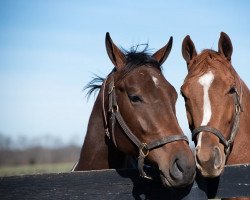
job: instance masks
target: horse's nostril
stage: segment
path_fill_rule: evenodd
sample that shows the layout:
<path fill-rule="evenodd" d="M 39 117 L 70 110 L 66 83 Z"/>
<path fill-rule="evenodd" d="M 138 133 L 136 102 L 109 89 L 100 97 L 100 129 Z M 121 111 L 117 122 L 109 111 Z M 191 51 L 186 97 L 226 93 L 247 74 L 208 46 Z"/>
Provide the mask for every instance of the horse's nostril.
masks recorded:
<path fill-rule="evenodd" d="M 180 152 L 173 157 L 170 164 L 168 173 L 169 179 L 170 180 L 171 180 L 172 185 L 185 186 L 192 183 L 193 181 L 194 180 L 196 167 L 194 158 L 192 153 L 190 150 L 190 154 L 186 154 L 182 152 Z"/>
<path fill-rule="evenodd" d="M 170 174 L 174 180 L 179 180 L 183 179 L 183 169 L 180 164 L 179 160 L 178 159 L 174 161 L 172 167 L 170 169 Z"/>
<path fill-rule="evenodd" d="M 222 163 L 222 155 L 220 150 L 219 147 L 215 147 L 213 152 L 214 156 L 214 165 L 215 169 L 217 169 L 221 167 Z"/>

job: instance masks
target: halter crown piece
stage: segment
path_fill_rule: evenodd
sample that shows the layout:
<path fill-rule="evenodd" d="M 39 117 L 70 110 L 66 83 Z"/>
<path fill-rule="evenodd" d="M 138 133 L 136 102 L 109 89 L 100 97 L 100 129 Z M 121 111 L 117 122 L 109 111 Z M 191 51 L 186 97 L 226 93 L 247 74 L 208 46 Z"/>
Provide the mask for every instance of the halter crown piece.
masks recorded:
<path fill-rule="evenodd" d="M 119 124 L 123 131 L 123 132 L 138 149 L 139 153 L 138 160 L 138 169 L 141 177 L 149 179 L 152 179 L 152 177 L 148 176 L 145 172 L 143 168 L 145 159 L 148 155 L 150 151 L 150 150 L 161 147 L 162 146 L 169 143 L 181 140 L 184 140 L 188 142 L 188 138 L 184 135 L 178 134 L 167 136 L 149 143 L 141 142 L 137 137 L 130 129 L 127 125 L 122 116 L 119 110 L 119 107 L 117 103 L 116 97 L 115 84 L 113 76 L 113 74 L 111 74 L 111 80 L 109 84 L 108 93 L 109 106 L 108 111 L 110 117 L 107 120 L 107 115 L 105 109 L 104 103 L 105 95 L 105 91 L 106 83 L 108 78 L 106 78 L 103 84 L 102 93 L 102 105 L 105 127 L 105 133 L 108 138 L 113 141 L 114 144 L 117 148 L 117 143 L 115 137 L 115 130 L 114 130 L 116 121 Z"/>

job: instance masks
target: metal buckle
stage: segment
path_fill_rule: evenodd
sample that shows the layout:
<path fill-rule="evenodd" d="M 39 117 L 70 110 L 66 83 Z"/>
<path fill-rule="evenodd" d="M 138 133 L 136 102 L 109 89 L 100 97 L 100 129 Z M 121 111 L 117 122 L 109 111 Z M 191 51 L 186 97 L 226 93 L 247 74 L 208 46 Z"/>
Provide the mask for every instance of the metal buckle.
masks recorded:
<path fill-rule="evenodd" d="M 235 112 L 238 113 L 241 111 L 241 105 L 237 104 L 235 106 Z"/>

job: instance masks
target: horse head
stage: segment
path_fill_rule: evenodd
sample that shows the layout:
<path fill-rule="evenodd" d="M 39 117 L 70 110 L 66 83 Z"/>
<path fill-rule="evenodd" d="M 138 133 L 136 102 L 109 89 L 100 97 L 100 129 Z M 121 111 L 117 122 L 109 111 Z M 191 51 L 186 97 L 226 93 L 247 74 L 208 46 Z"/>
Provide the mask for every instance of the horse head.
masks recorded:
<path fill-rule="evenodd" d="M 108 134 L 117 148 L 123 152 L 138 158 L 138 164 L 139 170 L 142 176 L 147 177 L 143 169 L 144 158 L 149 165 L 158 168 L 163 184 L 170 186 L 181 186 L 189 184 L 193 181 L 195 173 L 195 161 L 188 145 L 187 139 L 184 135 L 178 123 L 176 116 L 175 106 L 177 98 L 177 93 L 173 86 L 166 80 L 162 73 L 161 66 L 167 58 L 171 50 L 172 44 L 172 36 L 166 45 L 152 55 L 148 54 L 145 50 L 141 52 L 134 50 L 128 52 L 124 52 L 117 47 L 112 40 L 108 32 L 106 38 L 106 47 L 108 55 L 115 67 L 113 71 L 107 78 L 102 89 L 103 93 L 104 110 Z"/>
<path fill-rule="evenodd" d="M 232 149 L 232 145 L 239 128 L 239 119 L 242 109 L 241 105 L 242 95 L 242 83 L 239 77 L 231 65 L 231 56 L 233 51 L 233 47 L 230 39 L 228 35 L 222 32 L 218 44 L 218 51 L 209 50 L 209 49 L 204 50 L 199 54 L 197 54 L 194 43 L 189 36 L 186 36 L 182 45 L 182 53 L 188 67 L 188 73 L 182 86 L 181 89 L 182 96 L 184 97 L 189 125 L 196 146 L 195 153 L 196 163 L 197 167 L 203 176 L 208 177 L 214 177 L 219 176 L 223 169 L 227 159 Z"/>

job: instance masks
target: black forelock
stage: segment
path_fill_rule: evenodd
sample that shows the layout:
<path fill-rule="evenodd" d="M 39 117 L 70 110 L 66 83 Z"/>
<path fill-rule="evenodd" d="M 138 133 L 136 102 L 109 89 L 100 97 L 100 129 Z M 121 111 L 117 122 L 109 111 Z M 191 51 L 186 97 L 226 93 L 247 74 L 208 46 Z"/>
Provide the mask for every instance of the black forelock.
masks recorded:
<path fill-rule="evenodd" d="M 131 71 L 131 70 L 141 66 L 144 65 L 150 67 L 154 67 L 160 70 L 161 70 L 161 67 L 159 63 L 154 59 L 149 51 L 150 51 L 148 48 L 148 44 L 140 44 L 142 45 L 137 45 L 130 48 L 130 51 L 124 51 L 126 58 L 126 64 L 124 68 L 124 71 Z M 145 46 L 143 50 L 142 51 L 138 51 L 139 47 L 142 47 L 140 46 Z"/>

